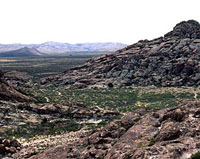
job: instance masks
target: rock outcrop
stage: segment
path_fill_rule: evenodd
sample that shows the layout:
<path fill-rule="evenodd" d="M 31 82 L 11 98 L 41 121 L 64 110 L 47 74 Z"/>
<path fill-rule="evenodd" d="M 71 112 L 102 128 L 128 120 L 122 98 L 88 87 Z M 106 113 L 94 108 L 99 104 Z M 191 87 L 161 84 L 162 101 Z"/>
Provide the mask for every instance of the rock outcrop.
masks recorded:
<path fill-rule="evenodd" d="M 57 85 L 64 84 L 74 88 L 99 87 L 116 87 L 136 85 L 143 86 L 152 85 L 165 86 L 200 85 L 200 24 L 193 20 L 189 20 L 177 24 L 172 31 L 159 38 L 151 40 L 142 40 L 134 44 L 110 54 L 105 54 L 99 57 L 93 58 L 89 60 L 83 65 L 69 69 L 63 73 L 55 76 L 51 76 L 47 78 L 42 78 L 40 81 L 41 84 L 52 84 Z"/>
<path fill-rule="evenodd" d="M 98 158 L 111 159 L 159 159 L 167 158 L 174 159 L 183 159 L 190 158 L 191 154 L 196 153 L 200 147 L 199 138 L 200 140 L 200 101 L 191 101 L 189 102 L 183 102 L 176 107 L 150 112 L 140 109 L 134 113 L 131 113 L 123 117 L 121 120 L 112 122 L 107 125 L 103 128 L 96 130 L 81 140 L 77 142 L 52 148 L 42 153 L 31 158 L 31 159 L 35 159 L 39 158 L 44 159 L 52 159 L 57 158 L 61 159 L 68 158 L 74 159 L 78 158 L 83 159 L 94 159 Z"/>
<path fill-rule="evenodd" d="M 25 92 L 18 88 L 13 86 L 13 85 L 8 83 L 5 79 L 6 78 L 4 74 L 5 72 L 1 70 L 0 71 L 0 100 L 13 101 L 26 102 L 30 101 L 34 101 L 35 99 L 27 95 Z"/>
<path fill-rule="evenodd" d="M 10 85 L 17 87 L 21 86 L 26 87 L 32 87 L 33 85 L 33 76 L 32 76 L 25 72 L 11 71 L 6 71 L 4 74 L 4 78 L 6 82 Z"/>

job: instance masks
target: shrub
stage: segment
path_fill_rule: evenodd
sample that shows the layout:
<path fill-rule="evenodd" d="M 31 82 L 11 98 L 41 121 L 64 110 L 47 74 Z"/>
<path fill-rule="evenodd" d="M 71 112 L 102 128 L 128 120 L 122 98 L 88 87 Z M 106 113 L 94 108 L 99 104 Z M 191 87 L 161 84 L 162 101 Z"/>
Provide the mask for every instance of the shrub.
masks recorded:
<path fill-rule="evenodd" d="M 149 147 L 154 145 L 155 144 L 155 140 L 153 136 L 150 140 L 148 145 Z"/>
<path fill-rule="evenodd" d="M 197 152 L 191 155 L 191 159 L 200 159 L 200 151 Z"/>

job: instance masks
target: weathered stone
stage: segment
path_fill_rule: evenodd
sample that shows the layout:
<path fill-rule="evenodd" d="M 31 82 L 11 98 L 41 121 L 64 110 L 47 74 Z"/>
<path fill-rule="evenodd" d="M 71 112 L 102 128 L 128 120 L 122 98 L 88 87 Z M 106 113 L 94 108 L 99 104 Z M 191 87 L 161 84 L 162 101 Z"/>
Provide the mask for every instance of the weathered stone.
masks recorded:
<path fill-rule="evenodd" d="M 196 43 L 200 43 L 200 39 L 196 39 L 192 42 Z"/>
<path fill-rule="evenodd" d="M 179 44 L 173 49 L 178 50 L 182 48 L 188 44 L 190 44 L 190 42 L 191 40 L 187 38 L 188 39 L 185 39 L 181 40 Z"/>
<path fill-rule="evenodd" d="M 161 121 L 163 121 L 169 119 L 179 122 L 183 121 L 185 114 L 186 113 L 180 110 L 175 110 L 177 111 L 173 111 L 168 113 L 164 115 Z"/>
<path fill-rule="evenodd" d="M 173 140 L 179 138 L 181 134 L 181 132 L 178 126 L 179 125 L 175 123 L 175 124 L 171 122 L 167 123 L 162 126 L 162 129 L 158 135 L 156 136 L 155 141 L 164 141 Z"/>

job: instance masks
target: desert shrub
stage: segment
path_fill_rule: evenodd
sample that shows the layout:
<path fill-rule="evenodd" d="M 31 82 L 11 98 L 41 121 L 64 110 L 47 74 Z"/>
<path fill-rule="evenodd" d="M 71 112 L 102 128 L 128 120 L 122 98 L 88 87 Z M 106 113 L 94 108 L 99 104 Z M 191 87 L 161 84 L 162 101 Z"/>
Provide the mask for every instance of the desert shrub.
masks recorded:
<path fill-rule="evenodd" d="M 200 159 L 200 151 L 197 152 L 191 155 L 191 159 Z"/>

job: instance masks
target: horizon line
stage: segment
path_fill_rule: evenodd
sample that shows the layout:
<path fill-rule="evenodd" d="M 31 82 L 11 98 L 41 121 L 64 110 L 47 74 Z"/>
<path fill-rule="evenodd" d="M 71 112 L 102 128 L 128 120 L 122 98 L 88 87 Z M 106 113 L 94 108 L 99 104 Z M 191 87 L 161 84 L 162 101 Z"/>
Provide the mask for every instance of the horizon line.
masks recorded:
<path fill-rule="evenodd" d="M 7 43 L 1 43 L 0 41 L 0 45 L 10 45 L 14 44 L 25 45 L 35 45 L 47 43 L 52 43 L 50 42 L 54 43 L 67 44 L 75 45 L 76 44 L 87 44 L 102 43 L 118 43 L 126 45 L 131 45 L 126 43 L 120 42 L 114 42 L 110 41 L 102 42 L 83 42 L 71 43 L 65 42 L 51 41 L 44 41 L 46 42 L 34 43 L 36 42 L 32 43 L 22 43 L 24 42 L 20 43 L 22 42 Z"/>

